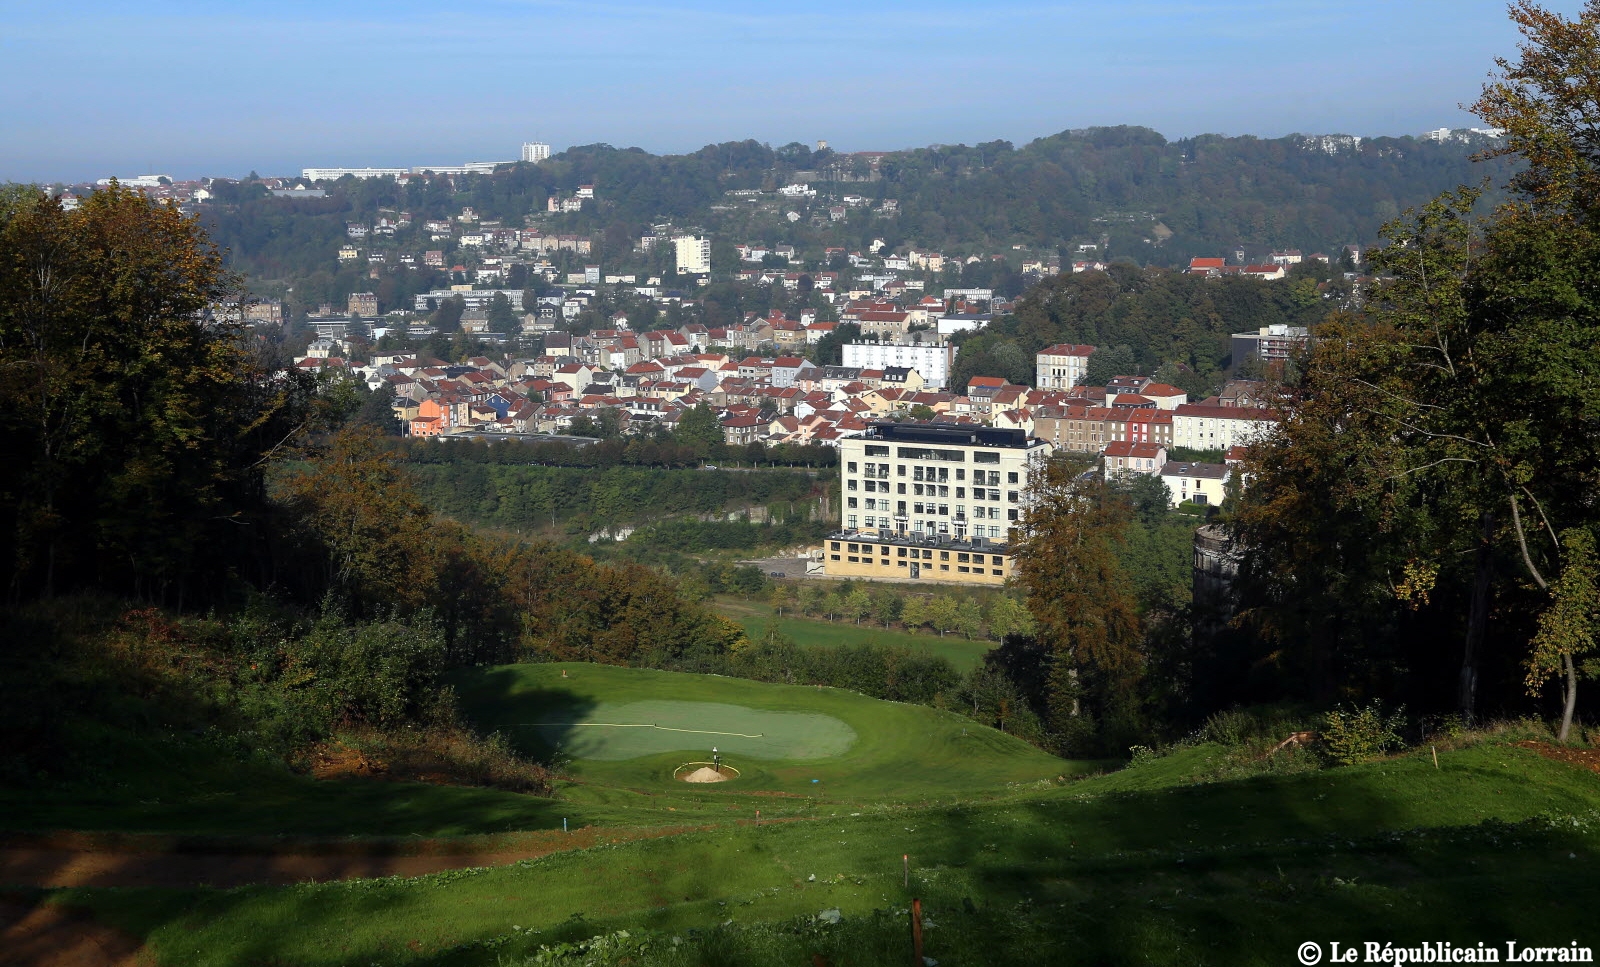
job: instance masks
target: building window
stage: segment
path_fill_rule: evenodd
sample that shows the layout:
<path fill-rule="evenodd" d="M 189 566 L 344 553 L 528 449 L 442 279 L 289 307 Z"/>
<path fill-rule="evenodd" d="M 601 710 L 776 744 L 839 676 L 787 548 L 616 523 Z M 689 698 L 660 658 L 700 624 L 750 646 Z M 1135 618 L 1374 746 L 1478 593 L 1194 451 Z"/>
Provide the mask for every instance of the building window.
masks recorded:
<path fill-rule="evenodd" d="M 890 548 L 887 546 L 881 546 L 880 549 L 880 553 L 885 556 L 890 555 Z"/>
<path fill-rule="evenodd" d="M 1003 564 L 1003 558 L 1000 556 L 991 556 L 991 563 L 995 565 L 999 565 Z"/>
<path fill-rule="evenodd" d="M 966 566 L 959 566 L 958 564 L 957 571 L 960 573 L 970 573 L 970 568 Z"/>
<path fill-rule="evenodd" d="M 1009 472 L 1007 475 L 1007 482 L 1011 484 L 1015 484 L 1019 482 L 1018 477 L 1019 476 L 1017 472 Z"/>
<path fill-rule="evenodd" d="M 831 550 L 837 551 L 840 550 L 840 542 L 836 541 L 831 542 Z"/>
<path fill-rule="evenodd" d="M 847 518 L 847 529 L 854 530 L 857 526 L 857 519 L 855 515 L 849 515 Z"/>
<path fill-rule="evenodd" d="M 940 560 L 947 561 L 950 559 L 948 551 L 940 551 Z"/>
<path fill-rule="evenodd" d="M 995 576 L 1003 576 L 1003 572 L 1002 569 L 992 569 L 992 574 Z"/>
<path fill-rule="evenodd" d="M 836 561 L 840 561 L 840 555 L 836 554 L 831 554 L 831 560 Z"/>
<path fill-rule="evenodd" d="M 854 497 L 847 497 L 847 507 L 852 508 L 858 508 L 858 498 Z"/>
<path fill-rule="evenodd" d="M 853 474 L 858 472 L 858 465 L 856 461 L 847 462 L 847 472 Z"/>

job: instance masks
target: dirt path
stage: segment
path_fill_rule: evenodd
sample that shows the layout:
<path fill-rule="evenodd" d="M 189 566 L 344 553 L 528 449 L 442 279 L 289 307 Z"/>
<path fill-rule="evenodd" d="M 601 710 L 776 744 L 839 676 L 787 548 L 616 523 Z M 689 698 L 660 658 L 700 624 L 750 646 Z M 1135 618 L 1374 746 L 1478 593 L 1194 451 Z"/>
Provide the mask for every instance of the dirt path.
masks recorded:
<path fill-rule="evenodd" d="M 97 923 L 86 913 L 63 907 L 0 899 L 0 964 L 4 967 L 140 967 L 148 961 L 140 955 L 142 943 L 120 931 Z"/>
<path fill-rule="evenodd" d="M 0 886 L 36 888 L 97 887 L 231 887 L 250 884 L 281 885 L 312 881 L 395 876 L 409 877 L 468 867 L 504 866 L 521 860 L 597 845 L 668 836 L 703 828 L 686 826 L 641 830 L 578 829 L 570 833 L 544 832 L 482 838 L 480 848 L 472 849 L 473 841 L 428 840 L 364 843 L 345 841 L 288 841 L 267 847 L 254 843 L 232 851 L 221 841 L 198 848 L 176 848 L 164 837 L 121 836 L 104 838 L 46 837 L 37 841 L 0 844 Z"/>

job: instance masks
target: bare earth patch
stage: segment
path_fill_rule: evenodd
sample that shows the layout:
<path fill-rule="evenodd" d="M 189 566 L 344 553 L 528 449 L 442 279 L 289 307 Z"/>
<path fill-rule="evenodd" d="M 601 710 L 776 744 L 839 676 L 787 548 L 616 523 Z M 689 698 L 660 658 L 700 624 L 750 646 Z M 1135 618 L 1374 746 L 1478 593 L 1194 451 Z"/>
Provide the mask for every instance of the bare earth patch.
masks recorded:
<path fill-rule="evenodd" d="M 7 967 L 140 967 L 148 961 L 139 954 L 143 944 L 123 932 L 96 922 L 87 913 L 51 904 L 35 904 L 20 900 L 0 899 L 0 965 Z"/>
<path fill-rule="evenodd" d="M 1519 747 L 1534 751 L 1544 757 L 1595 772 L 1600 773 L 1600 750 L 1563 747 L 1536 741 L 1528 740 L 1514 743 Z"/>
<path fill-rule="evenodd" d="M 0 885 L 51 889 L 78 887 L 157 887 L 178 888 L 206 885 L 226 888 L 251 884 L 284 884 L 392 876 L 411 877 L 461 868 L 501 866 L 554 853 L 636 840 L 662 837 L 711 828 L 681 826 L 646 830 L 609 830 L 587 827 L 567 833 L 553 831 L 494 837 L 475 850 L 462 841 L 442 840 L 373 841 L 369 843 L 293 841 L 266 844 L 250 841 L 230 850 L 226 842 L 176 845 L 160 837 L 119 836 L 113 842 L 73 843 L 48 840 L 0 843 Z"/>

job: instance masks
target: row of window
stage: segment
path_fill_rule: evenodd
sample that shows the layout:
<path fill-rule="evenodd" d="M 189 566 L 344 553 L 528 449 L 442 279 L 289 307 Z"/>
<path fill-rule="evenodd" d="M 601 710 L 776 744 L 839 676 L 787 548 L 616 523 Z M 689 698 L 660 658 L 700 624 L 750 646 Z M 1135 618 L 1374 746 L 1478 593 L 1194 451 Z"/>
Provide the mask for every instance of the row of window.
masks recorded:
<path fill-rule="evenodd" d="M 859 498 L 851 496 L 846 498 L 846 508 L 888 512 L 892 509 L 904 516 L 907 512 L 907 501 L 897 501 L 891 508 L 891 500 L 883 498 Z M 950 505 L 917 501 L 910 504 L 910 514 L 950 516 Z M 1001 507 L 975 505 L 970 508 L 972 519 L 1001 520 Z M 1015 507 L 1006 510 L 1006 519 L 1014 521 L 1019 520 L 1019 512 Z M 954 516 L 959 520 L 967 517 L 967 508 L 957 505 Z"/>
<path fill-rule="evenodd" d="M 887 479 L 891 472 L 891 464 L 869 461 L 859 464 L 855 461 L 848 461 L 846 465 L 846 472 L 853 475 L 858 473 L 865 477 L 875 479 Z M 909 475 L 916 482 L 950 482 L 950 467 L 931 467 L 913 466 Z M 1000 486 L 1002 472 L 973 469 L 971 479 L 974 484 Z M 959 482 L 967 480 L 966 468 L 956 467 L 954 473 L 954 479 Z M 1006 472 L 1006 483 L 1019 484 L 1019 471 Z M 893 469 L 896 476 L 907 477 L 906 465 L 898 465 Z"/>
<path fill-rule="evenodd" d="M 842 548 L 850 553 L 871 555 L 875 546 L 879 554 L 886 557 L 891 554 L 891 545 L 876 545 L 865 543 L 830 541 L 830 550 L 837 552 Z M 947 550 L 939 550 L 937 559 L 948 562 L 955 553 L 957 562 L 984 564 L 986 555 L 981 553 L 963 552 L 954 552 Z M 898 546 L 894 548 L 895 556 L 902 558 L 919 558 L 925 560 L 934 560 L 934 553 L 932 549 Z M 990 564 L 999 565 L 1005 563 L 1002 555 L 988 555 Z"/>
<path fill-rule="evenodd" d="M 962 565 L 956 565 L 955 570 L 959 573 L 983 574 L 985 569 L 981 567 L 973 567 Z M 871 564 L 874 558 L 868 557 L 845 556 L 848 563 Z M 989 571 L 994 576 L 1003 577 L 1004 573 L 1002 568 L 994 568 Z M 951 564 L 938 564 L 938 570 L 947 572 L 951 570 Z M 897 566 L 901 568 L 907 568 L 909 564 L 905 561 L 896 561 Z M 889 566 L 891 562 L 887 559 L 880 559 L 879 564 L 883 566 Z M 836 553 L 830 556 L 833 561 L 839 561 L 842 557 Z M 924 570 L 932 570 L 933 564 L 922 565 Z"/>
<path fill-rule="evenodd" d="M 882 531 L 894 531 L 904 535 L 908 533 L 905 521 L 896 521 L 888 516 L 866 515 L 862 517 L 852 514 L 846 516 L 846 528 L 850 530 L 875 529 Z M 910 532 L 918 537 L 951 533 L 948 521 L 925 520 L 911 521 Z M 998 539 L 1006 537 L 1009 526 L 974 524 L 970 528 L 971 536 Z M 965 518 L 959 516 L 954 520 L 958 529 L 965 526 Z M 1012 516 L 1011 520 L 1015 521 L 1016 517 Z"/>
<path fill-rule="evenodd" d="M 881 482 L 870 479 L 859 482 L 852 478 L 845 481 L 847 492 L 864 491 L 868 493 L 891 493 L 891 487 L 887 481 Z M 947 485 L 914 483 L 910 485 L 910 493 L 916 496 L 930 496 L 949 497 L 951 488 Z M 972 487 L 972 498 L 976 500 L 985 500 L 1000 501 L 1002 492 L 998 489 Z M 1020 491 L 1006 491 L 1006 499 L 1014 504 L 1019 501 Z M 893 491 L 903 496 L 908 493 L 908 485 L 904 483 L 895 484 Z M 958 499 L 966 499 L 967 487 L 956 486 L 954 496 Z"/>

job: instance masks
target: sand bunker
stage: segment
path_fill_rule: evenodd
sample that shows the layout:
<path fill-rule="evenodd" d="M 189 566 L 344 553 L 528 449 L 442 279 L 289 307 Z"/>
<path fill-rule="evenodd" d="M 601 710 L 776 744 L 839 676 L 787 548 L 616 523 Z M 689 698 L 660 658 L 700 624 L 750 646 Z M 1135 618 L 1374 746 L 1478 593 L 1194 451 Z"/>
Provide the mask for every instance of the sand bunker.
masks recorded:
<path fill-rule="evenodd" d="M 708 783 L 725 781 L 730 777 L 709 766 L 705 766 L 681 776 L 682 781 L 693 783 Z"/>

